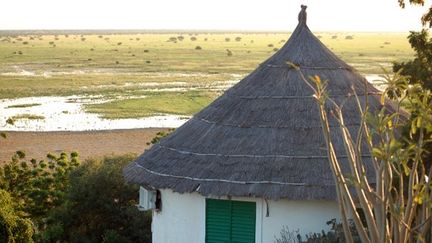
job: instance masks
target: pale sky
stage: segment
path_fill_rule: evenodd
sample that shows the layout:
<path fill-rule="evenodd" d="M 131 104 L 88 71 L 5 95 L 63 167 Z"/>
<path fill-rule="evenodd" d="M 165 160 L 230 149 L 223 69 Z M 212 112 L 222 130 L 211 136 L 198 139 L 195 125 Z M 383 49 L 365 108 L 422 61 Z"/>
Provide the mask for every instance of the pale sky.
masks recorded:
<path fill-rule="evenodd" d="M 174 29 L 237 30 L 292 31 L 297 23 L 297 15 L 300 9 L 300 4 L 308 4 L 308 26 L 315 31 L 375 31 L 404 32 L 410 30 L 417 30 L 421 28 L 420 20 L 421 16 L 431 4 L 432 0 L 427 0 L 425 7 L 415 7 L 409 6 L 405 9 L 400 9 L 396 0 L 250 0 L 86 0 L 1 0 L 0 29 L 4 30 L 11 29 Z"/>

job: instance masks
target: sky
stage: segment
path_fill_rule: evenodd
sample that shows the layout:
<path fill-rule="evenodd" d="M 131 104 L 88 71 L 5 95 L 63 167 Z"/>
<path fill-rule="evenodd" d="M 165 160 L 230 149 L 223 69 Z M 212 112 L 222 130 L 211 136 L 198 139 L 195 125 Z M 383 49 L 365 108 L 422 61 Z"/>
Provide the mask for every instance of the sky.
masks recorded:
<path fill-rule="evenodd" d="M 301 4 L 308 5 L 308 26 L 315 31 L 405 32 L 411 30 L 419 30 L 421 26 L 420 19 L 422 15 L 432 3 L 432 0 L 427 0 L 425 7 L 408 5 L 404 10 L 398 6 L 397 0 L 233 0 L 1 0 L 0 25 L 0 30 L 25 29 L 171 29 L 206 30 L 249 30 L 272 31 L 292 31 L 297 24 L 297 17 Z"/>

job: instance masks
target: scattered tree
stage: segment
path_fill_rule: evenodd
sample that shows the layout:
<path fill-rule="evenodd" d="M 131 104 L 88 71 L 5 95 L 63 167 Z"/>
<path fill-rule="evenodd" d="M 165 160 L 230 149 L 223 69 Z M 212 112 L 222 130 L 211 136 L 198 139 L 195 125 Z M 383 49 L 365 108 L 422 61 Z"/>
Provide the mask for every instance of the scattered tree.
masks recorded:
<path fill-rule="evenodd" d="M 233 56 L 233 54 L 231 50 L 227 49 L 226 48 L 227 54 L 227 56 L 230 56 L 228 57 Z"/>

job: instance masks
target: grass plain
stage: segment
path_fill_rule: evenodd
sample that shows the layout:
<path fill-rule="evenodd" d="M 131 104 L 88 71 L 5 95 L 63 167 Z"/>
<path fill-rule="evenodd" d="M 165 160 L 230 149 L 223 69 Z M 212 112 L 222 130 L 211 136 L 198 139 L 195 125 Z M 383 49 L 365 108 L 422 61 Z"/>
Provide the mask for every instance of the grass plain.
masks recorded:
<path fill-rule="evenodd" d="M 81 34 L 29 33 L 24 34 L 0 32 L 0 98 L 12 98 L 38 96 L 95 95 L 110 101 L 104 103 L 87 105 L 87 110 L 111 119 L 140 117 L 166 113 L 188 115 L 192 114 L 210 102 L 224 90 L 215 86 L 221 82 L 238 80 L 251 71 L 281 47 L 289 37 L 290 33 L 206 33 L 202 32 L 162 33 L 128 33 L 118 34 L 97 32 Z M 393 61 L 402 61 L 412 58 L 413 53 L 406 38 L 407 33 L 316 33 L 323 43 L 345 61 L 364 74 L 381 74 L 381 67 L 390 69 Z"/>

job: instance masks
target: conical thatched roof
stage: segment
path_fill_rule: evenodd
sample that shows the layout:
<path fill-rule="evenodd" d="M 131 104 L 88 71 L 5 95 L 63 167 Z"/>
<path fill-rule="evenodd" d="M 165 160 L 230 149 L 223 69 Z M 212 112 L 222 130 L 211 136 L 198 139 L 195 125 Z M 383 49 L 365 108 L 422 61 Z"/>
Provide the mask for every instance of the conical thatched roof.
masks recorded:
<path fill-rule="evenodd" d="M 351 67 L 336 56 L 313 35 L 306 24 L 306 14 L 303 9 L 299 16 L 299 24 L 286 44 L 276 53 L 250 74 L 166 138 L 141 155 L 137 160 L 126 167 L 124 171 L 125 177 L 128 181 L 152 188 L 168 188 L 181 193 L 197 192 L 203 195 L 262 197 L 273 199 L 285 198 L 292 199 L 336 199 L 335 186 L 326 153 L 326 146 L 323 138 L 316 100 L 312 96 L 312 90 L 300 79 L 299 72 L 289 66 L 287 61 L 298 65 L 305 76 L 318 75 L 324 80 L 328 80 L 328 92 L 338 102 L 345 102 L 344 107 L 345 122 L 353 133 L 358 129 L 360 118 L 355 98 L 351 96 L 353 86 L 362 101 L 366 92 L 370 94 L 369 99 L 371 109 L 380 109 L 378 96 L 379 92 Z M 335 121 L 331 121 L 332 130 L 337 153 L 344 159 L 344 151 L 339 130 Z M 364 160 L 368 160 L 369 156 L 365 153 Z"/>

